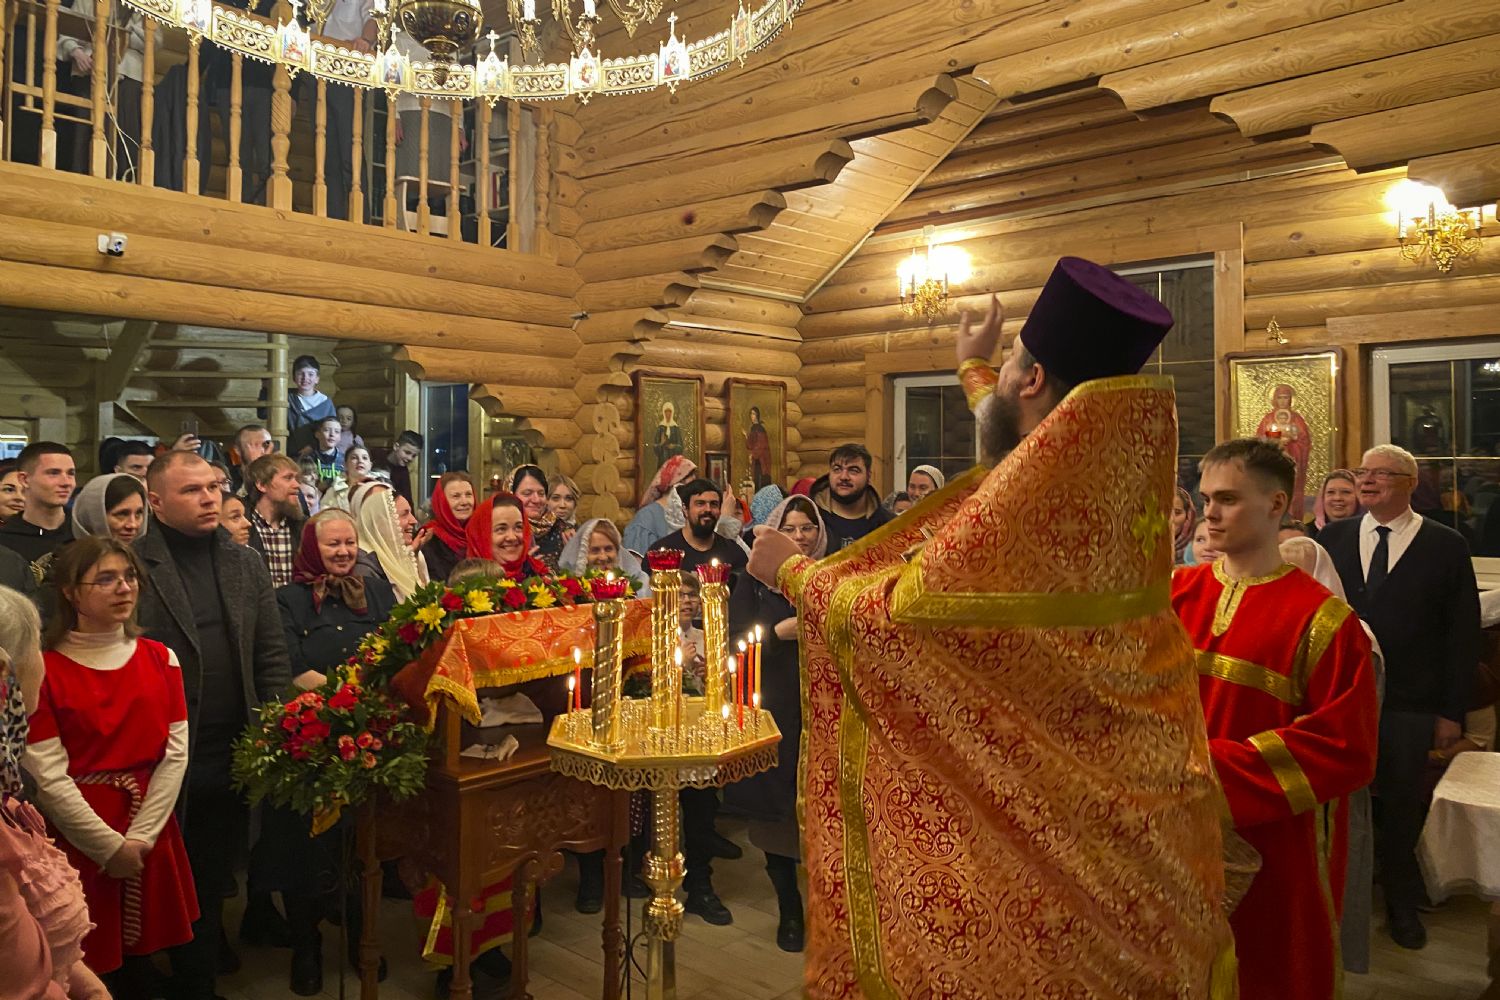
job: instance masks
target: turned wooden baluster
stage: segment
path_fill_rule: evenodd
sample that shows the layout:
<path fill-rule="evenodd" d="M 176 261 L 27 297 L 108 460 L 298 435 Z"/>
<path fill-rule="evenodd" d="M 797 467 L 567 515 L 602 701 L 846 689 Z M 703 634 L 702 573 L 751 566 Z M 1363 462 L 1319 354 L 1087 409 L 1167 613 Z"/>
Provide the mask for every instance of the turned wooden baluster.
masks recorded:
<path fill-rule="evenodd" d="M 395 164 L 396 134 L 399 113 L 397 109 L 394 94 L 386 93 L 386 127 L 385 192 L 383 218 L 384 228 L 394 228 L 396 224 L 397 207 L 395 191 Z"/>
<path fill-rule="evenodd" d="M 422 97 L 420 107 L 419 136 L 419 189 L 418 232 L 425 236 L 430 234 L 430 208 L 428 202 L 430 135 L 429 122 L 431 99 L 427 97 Z"/>
<path fill-rule="evenodd" d="M 462 240 L 459 199 L 460 181 L 460 150 L 464 108 L 462 102 L 456 99 L 451 102 L 450 168 L 449 175 L 450 187 L 447 202 L 448 234 L 449 240 Z"/>
<path fill-rule="evenodd" d="M 355 87 L 353 91 L 352 117 L 351 168 L 351 184 L 349 196 L 349 211 L 348 220 L 352 222 L 363 222 L 363 191 L 362 187 L 363 157 L 363 89 Z"/>
<path fill-rule="evenodd" d="M 326 151 L 327 113 L 327 85 L 325 80 L 318 77 L 316 87 L 313 207 L 313 213 L 316 217 L 327 218 Z"/>
<path fill-rule="evenodd" d="M 291 74 L 284 64 L 279 63 L 274 67 L 271 112 L 272 135 L 271 139 L 272 155 L 271 174 L 268 185 L 270 207 L 287 211 L 292 208 L 292 184 L 288 171 L 288 161 L 293 113 L 291 94 Z M 273 10 L 271 19 L 279 23 L 289 23 L 293 18 L 290 4 L 285 0 L 279 0 Z"/>
<path fill-rule="evenodd" d="M 108 175 L 109 144 L 107 132 L 108 71 L 110 67 L 110 0 L 95 0 L 90 119 L 91 123 L 90 173 L 93 177 L 104 177 Z"/>
<path fill-rule="evenodd" d="M 490 194 L 491 189 L 489 135 L 491 108 L 487 101 L 480 100 L 476 105 L 476 142 L 477 146 L 476 189 L 475 197 L 478 227 L 477 245 L 488 247 L 491 243 Z"/>
<path fill-rule="evenodd" d="M 232 55 L 231 74 L 229 132 L 227 139 L 227 171 L 226 192 L 229 202 L 242 202 L 243 172 L 240 154 L 242 139 L 243 56 L 235 51 Z"/>
<path fill-rule="evenodd" d="M 185 138 L 184 191 L 191 194 L 201 194 L 200 169 L 197 146 L 199 117 L 200 83 L 199 60 L 201 37 L 190 33 L 188 59 Z"/>
<path fill-rule="evenodd" d="M 42 55 L 43 69 L 43 83 L 40 152 L 40 165 L 45 168 L 56 168 L 57 136 L 55 123 L 57 84 L 57 63 L 55 57 L 57 49 L 57 28 L 59 0 L 46 0 Z"/>
<path fill-rule="evenodd" d="M 144 24 L 144 35 L 141 110 L 141 128 L 138 173 L 138 182 L 145 187 L 154 187 L 154 148 L 152 133 L 154 125 L 154 108 L 156 35 L 155 22 L 146 17 Z"/>

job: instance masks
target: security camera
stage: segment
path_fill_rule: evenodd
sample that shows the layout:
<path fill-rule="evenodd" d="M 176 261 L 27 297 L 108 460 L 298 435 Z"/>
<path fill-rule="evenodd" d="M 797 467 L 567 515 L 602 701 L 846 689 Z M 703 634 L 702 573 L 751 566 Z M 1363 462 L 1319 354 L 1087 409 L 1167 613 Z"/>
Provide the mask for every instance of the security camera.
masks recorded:
<path fill-rule="evenodd" d="M 98 252 L 113 257 L 124 257 L 127 247 L 127 237 L 124 233 L 113 232 L 106 234 L 98 234 Z"/>

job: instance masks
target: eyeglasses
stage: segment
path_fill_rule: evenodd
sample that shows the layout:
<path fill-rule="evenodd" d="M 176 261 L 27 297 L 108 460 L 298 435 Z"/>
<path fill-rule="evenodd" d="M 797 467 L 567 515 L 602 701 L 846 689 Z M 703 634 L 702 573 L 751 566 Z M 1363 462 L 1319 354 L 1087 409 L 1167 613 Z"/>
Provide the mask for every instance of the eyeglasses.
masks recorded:
<path fill-rule="evenodd" d="M 1378 480 L 1387 482 L 1399 478 L 1415 478 L 1410 474 L 1394 470 L 1384 469 L 1357 468 L 1351 471 L 1356 478 L 1372 477 Z"/>
<path fill-rule="evenodd" d="M 134 589 L 139 586 L 139 576 L 133 571 L 129 571 L 123 574 L 108 572 L 100 574 L 92 581 L 80 581 L 80 585 L 101 587 L 107 589 L 118 589 L 122 583 L 129 589 Z"/>

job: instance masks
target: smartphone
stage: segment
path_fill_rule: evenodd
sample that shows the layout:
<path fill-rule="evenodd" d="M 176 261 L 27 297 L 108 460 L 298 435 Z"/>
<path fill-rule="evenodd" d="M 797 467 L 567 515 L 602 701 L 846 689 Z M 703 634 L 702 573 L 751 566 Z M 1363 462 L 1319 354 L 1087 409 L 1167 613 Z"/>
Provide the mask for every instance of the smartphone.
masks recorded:
<path fill-rule="evenodd" d="M 199 423 L 196 417 L 192 418 L 186 418 L 181 421 L 180 434 L 198 436 Z"/>

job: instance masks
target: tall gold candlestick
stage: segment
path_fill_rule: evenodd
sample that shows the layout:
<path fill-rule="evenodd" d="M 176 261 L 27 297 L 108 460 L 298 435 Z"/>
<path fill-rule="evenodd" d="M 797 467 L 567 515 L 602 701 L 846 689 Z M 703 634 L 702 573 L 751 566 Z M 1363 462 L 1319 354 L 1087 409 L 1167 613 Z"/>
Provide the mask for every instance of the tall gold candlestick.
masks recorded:
<path fill-rule="evenodd" d="M 701 580 L 705 648 L 704 652 L 705 668 L 704 692 L 705 698 L 705 711 L 715 715 L 730 699 L 725 663 L 728 655 L 728 623 L 727 612 L 729 567 L 715 559 L 710 564 L 699 566 L 697 572 Z"/>
<path fill-rule="evenodd" d="M 652 621 L 652 725 L 663 732 L 672 726 L 677 693 L 680 689 L 680 677 L 675 690 L 672 685 L 675 651 L 679 650 L 678 637 L 680 630 L 679 604 L 680 598 L 682 551 L 665 549 L 647 552 L 647 560 L 652 572 L 651 586 L 653 598 Z"/>
<path fill-rule="evenodd" d="M 626 581 L 608 576 L 602 581 L 596 581 L 591 588 L 596 601 L 593 610 L 596 628 L 595 651 L 592 678 L 591 716 L 593 741 L 599 748 L 611 753 L 623 751 L 625 745 L 621 714 L 621 698 L 622 678 Z"/>

